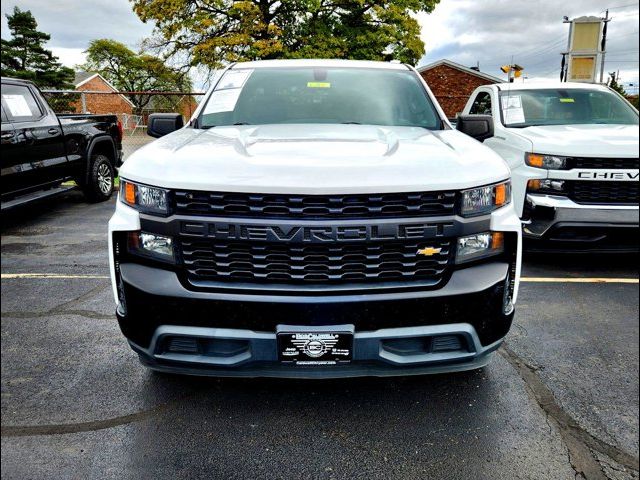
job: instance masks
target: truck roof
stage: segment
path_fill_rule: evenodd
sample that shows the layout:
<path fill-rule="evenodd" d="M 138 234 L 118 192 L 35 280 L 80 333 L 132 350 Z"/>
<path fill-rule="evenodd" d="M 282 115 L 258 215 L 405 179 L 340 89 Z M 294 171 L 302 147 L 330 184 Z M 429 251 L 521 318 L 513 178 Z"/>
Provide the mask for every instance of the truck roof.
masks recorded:
<path fill-rule="evenodd" d="M 17 83 L 32 85 L 35 85 L 33 81 L 24 79 L 21 79 L 9 77 L 3 77 L 5 76 L 1 77 L 1 81 L 3 84 L 6 80 L 6 82 Z"/>
<path fill-rule="evenodd" d="M 570 82 L 558 82 L 542 82 L 504 83 L 489 85 L 497 87 L 499 91 L 512 90 L 532 90 L 555 89 L 589 89 L 608 90 L 608 87 L 601 84 Z"/>
<path fill-rule="evenodd" d="M 253 69 L 266 68 L 312 67 L 357 68 L 369 68 L 393 70 L 408 70 L 407 66 L 401 63 L 376 61 L 353 60 L 333 59 L 288 59 L 286 60 L 264 60 L 236 63 L 230 68 L 249 68 Z"/>

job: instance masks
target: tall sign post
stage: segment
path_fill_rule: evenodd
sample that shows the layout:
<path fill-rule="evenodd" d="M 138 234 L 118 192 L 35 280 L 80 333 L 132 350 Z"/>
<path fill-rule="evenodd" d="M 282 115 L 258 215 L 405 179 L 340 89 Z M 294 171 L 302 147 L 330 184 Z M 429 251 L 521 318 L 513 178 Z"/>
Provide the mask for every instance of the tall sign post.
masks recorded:
<path fill-rule="evenodd" d="M 603 25 L 601 45 L 601 60 L 600 79 L 600 83 L 604 82 L 605 65 L 606 47 L 607 33 L 608 23 L 610 22 L 609 15 L 609 10 L 606 10 L 605 18 L 603 20 Z"/>
<path fill-rule="evenodd" d="M 604 63 L 605 46 L 604 35 L 605 34 L 604 27 L 609 20 L 608 15 L 604 19 L 599 17 L 591 16 L 580 17 L 572 20 L 565 20 L 566 23 L 570 23 L 570 27 L 568 49 L 567 74 L 564 76 L 566 81 L 591 83 L 596 83 L 596 75 L 598 68 L 598 56 L 601 55 Z M 601 79 L 601 83 L 603 80 L 603 64 L 600 69 Z"/>

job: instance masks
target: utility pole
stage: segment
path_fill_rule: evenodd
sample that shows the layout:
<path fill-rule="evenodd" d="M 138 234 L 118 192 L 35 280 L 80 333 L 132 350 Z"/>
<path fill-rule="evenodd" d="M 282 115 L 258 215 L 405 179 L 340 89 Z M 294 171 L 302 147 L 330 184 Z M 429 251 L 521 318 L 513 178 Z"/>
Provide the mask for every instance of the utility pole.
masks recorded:
<path fill-rule="evenodd" d="M 567 82 L 568 67 L 567 56 L 570 52 L 571 48 L 571 36 L 573 27 L 573 23 L 568 16 L 563 16 L 563 23 L 567 24 L 568 23 L 570 27 L 569 33 L 567 41 L 567 47 L 566 52 L 561 52 L 562 58 L 561 63 L 560 82 Z"/>
<path fill-rule="evenodd" d="M 603 20 L 604 23 L 602 32 L 601 51 L 601 57 L 600 80 L 601 85 L 604 81 L 605 55 L 606 57 L 606 45 L 607 29 L 609 21 L 610 21 L 609 16 L 609 11 L 607 8 L 605 16 Z"/>

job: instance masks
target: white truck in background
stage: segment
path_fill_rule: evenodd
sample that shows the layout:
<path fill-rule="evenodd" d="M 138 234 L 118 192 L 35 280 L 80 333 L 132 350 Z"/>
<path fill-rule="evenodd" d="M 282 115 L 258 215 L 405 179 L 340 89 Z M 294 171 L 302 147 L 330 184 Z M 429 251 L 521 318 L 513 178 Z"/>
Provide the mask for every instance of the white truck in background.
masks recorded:
<path fill-rule="evenodd" d="M 550 83 L 497 84 L 478 87 L 471 96 L 459 120 L 458 129 L 475 132 L 475 137 L 498 153 L 509 165 L 512 171 L 514 205 L 523 222 L 524 237 L 532 250 L 620 252 L 638 250 L 639 137 L 638 111 L 620 95 L 605 86 L 591 84 L 554 82 Z"/>

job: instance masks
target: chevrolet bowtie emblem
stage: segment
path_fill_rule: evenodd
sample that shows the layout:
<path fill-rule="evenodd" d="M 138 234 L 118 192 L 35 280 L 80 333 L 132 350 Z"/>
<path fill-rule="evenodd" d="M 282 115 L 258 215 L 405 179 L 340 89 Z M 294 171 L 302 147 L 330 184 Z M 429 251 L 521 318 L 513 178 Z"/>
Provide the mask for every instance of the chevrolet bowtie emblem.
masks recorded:
<path fill-rule="evenodd" d="M 442 250 L 442 248 L 425 247 L 427 248 L 420 249 L 417 251 L 417 255 L 430 256 L 434 256 L 432 255 L 439 254 Z"/>

